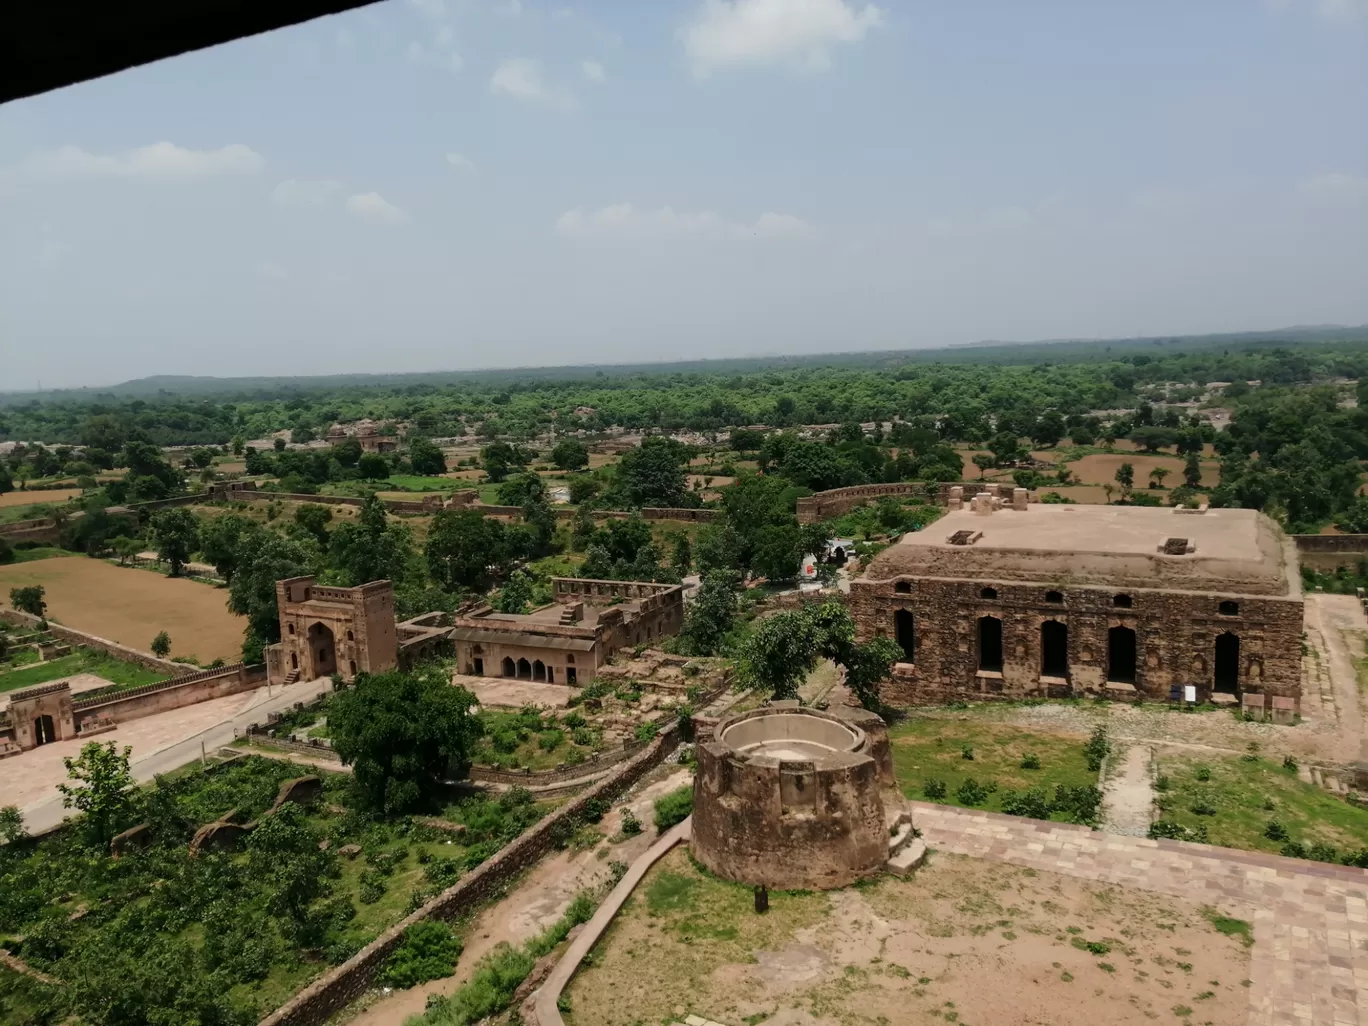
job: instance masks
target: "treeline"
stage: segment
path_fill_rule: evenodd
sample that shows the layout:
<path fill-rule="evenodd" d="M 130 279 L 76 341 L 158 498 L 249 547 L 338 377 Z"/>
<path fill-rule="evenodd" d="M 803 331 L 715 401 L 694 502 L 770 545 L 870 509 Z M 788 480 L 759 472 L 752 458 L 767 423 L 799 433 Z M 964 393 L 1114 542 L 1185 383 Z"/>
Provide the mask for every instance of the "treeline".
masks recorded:
<path fill-rule="evenodd" d="M 1302 384 L 1368 373 L 1368 344 L 1171 352 L 1167 345 L 1150 352 L 1110 353 L 1104 345 L 1085 351 L 1091 358 L 1053 362 L 1036 346 L 1036 362 L 926 362 L 913 354 L 883 355 L 879 366 L 805 365 L 780 369 L 722 371 L 672 368 L 558 378 L 546 373 L 484 378 L 476 376 L 401 385 L 376 384 L 195 398 L 170 394 L 149 398 L 33 399 L 0 408 L 0 439 L 24 439 L 116 450 L 131 439 L 160 444 L 226 444 L 289 429 L 297 442 L 323 436 L 332 423 L 366 418 L 407 426 L 413 433 L 435 438 L 477 433 L 483 439 L 527 440 L 551 429 L 597 432 L 611 428 L 713 431 L 755 423 L 776 427 L 930 417 L 949 421 L 944 436 L 965 442 L 988 437 L 997 417 L 1034 420 L 1051 409 L 1066 417 L 1104 409 L 1132 409 L 1159 385 L 1179 384 L 1170 401 L 1200 395 L 1208 382 L 1257 380 L 1270 385 Z M 983 350 L 984 361 L 1002 352 Z"/>

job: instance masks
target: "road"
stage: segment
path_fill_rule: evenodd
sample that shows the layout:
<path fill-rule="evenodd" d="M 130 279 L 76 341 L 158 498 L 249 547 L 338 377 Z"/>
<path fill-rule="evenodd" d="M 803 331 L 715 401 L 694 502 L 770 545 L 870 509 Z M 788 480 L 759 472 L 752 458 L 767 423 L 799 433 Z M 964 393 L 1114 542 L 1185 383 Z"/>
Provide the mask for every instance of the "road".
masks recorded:
<path fill-rule="evenodd" d="M 296 683 L 287 687 L 260 688 L 253 692 L 250 699 L 237 713 L 205 729 L 137 759 L 130 766 L 134 778 L 140 783 L 150 781 L 156 776 L 179 768 L 201 757 L 202 751 L 212 751 L 233 741 L 236 731 L 241 731 L 251 724 L 263 721 L 269 713 L 283 711 L 300 702 L 307 702 L 332 690 L 332 683 L 328 677 L 313 681 Z M 55 795 L 23 808 L 25 826 L 30 833 L 36 833 L 61 823 L 68 810 L 63 808 L 60 796 Z"/>

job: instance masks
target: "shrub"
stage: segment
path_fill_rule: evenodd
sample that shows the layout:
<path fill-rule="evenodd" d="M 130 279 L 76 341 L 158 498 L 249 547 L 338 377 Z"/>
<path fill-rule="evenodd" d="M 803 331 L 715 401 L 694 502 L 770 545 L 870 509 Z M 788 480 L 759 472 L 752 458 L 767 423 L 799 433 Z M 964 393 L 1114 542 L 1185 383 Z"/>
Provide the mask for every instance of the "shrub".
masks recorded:
<path fill-rule="evenodd" d="M 1344 865 L 1368 869 L 1368 848 L 1364 848 L 1356 852 L 1346 853 L 1340 861 Z"/>
<path fill-rule="evenodd" d="M 385 895 L 386 888 L 384 876 L 380 873 L 370 868 L 362 872 L 360 879 L 359 897 L 363 904 L 373 904 Z"/>
<path fill-rule="evenodd" d="M 573 728 L 571 736 L 574 744 L 587 747 L 591 746 L 595 743 L 596 739 L 594 732 L 586 726 L 579 726 Z"/>
<path fill-rule="evenodd" d="M 629 809 L 624 808 L 621 815 L 621 831 L 624 836 L 632 836 L 642 833 L 642 828 L 641 823 L 634 813 Z"/>
<path fill-rule="evenodd" d="M 963 744 L 961 751 L 961 758 L 968 761 L 974 761 L 974 751 L 972 746 L 968 744 Z"/>
<path fill-rule="evenodd" d="M 1099 771 L 1103 760 L 1110 754 L 1112 749 L 1107 730 L 1105 726 L 1098 726 L 1093 732 L 1084 748 L 1085 757 L 1089 770 L 1095 772 Z"/>
<path fill-rule="evenodd" d="M 644 722 L 637 725 L 634 732 L 635 739 L 639 742 L 648 742 L 654 739 L 658 734 L 660 729 L 658 724 L 654 722 Z"/>
<path fill-rule="evenodd" d="M 462 860 L 455 858 L 438 858 L 430 861 L 424 868 L 424 879 L 438 890 L 445 890 L 458 880 L 462 871 Z"/>
<path fill-rule="evenodd" d="M 956 797 L 961 804 L 968 806 L 977 806 L 986 801 L 990 792 L 972 777 L 965 779 L 957 790 Z"/>
<path fill-rule="evenodd" d="M 1042 767 L 1039 757 L 1034 754 L 1027 754 L 1021 759 L 1020 768 L 1027 770 L 1038 770 Z"/>
<path fill-rule="evenodd" d="M 1288 839 L 1288 833 L 1286 827 L 1279 820 L 1273 819 L 1268 821 L 1262 835 L 1271 840 L 1278 841 L 1283 841 Z"/>
<path fill-rule="evenodd" d="M 681 822 L 691 814 L 693 803 L 693 789 L 691 785 L 684 785 L 676 790 L 655 800 L 654 805 L 655 814 L 654 819 L 657 830 L 662 833 Z"/>
<path fill-rule="evenodd" d="M 1159 774 L 1154 781 L 1154 789 L 1159 792 L 1165 792 L 1169 790 L 1171 786 L 1171 780 L 1169 776 L 1164 774 Z"/>
<path fill-rule="evenodd" d="M 414 924 L 406 930 L 402 939 L 391 955 L 382 974 L 385 983 L 395 988 L 406 989 L 431 980 L 450 976 L 462 951 L 462 944 L 446 923 L 429 919 Z"/>
<path fill-rule="evenodd" d="M 509 754 L 515 751 L 520 743 L 516 733 L 509 730 L 502 730 L 495 733 L 492 738 L 492 743 L 495 750 L 505 754 Z"/>
<path fill-rule="evenodd" d="M 1289 840 L 1282 845 L 1280 850 L 1280 854 L 1285 857 L 1303 859 L 1307 857 L 1307 849 L 1302 843 L 1294 840 Z"/>
<path fill-rule="evenodd" d="M 538 735 L 537 743 L 539 748 L 548 752 L 553 751 L 564 743 L 565 737 L 563 731 L 556 729 L 552 729 L 543 732 Z"/>
<path fill-rule="evenodd" d="M 1298 761 L 1293 757 L 1289 755 L 1284 757 L 1282 764 L 1283 768 L 1292 772 L 1296 772 L 1298 768 Z"/>
<path fill-rule="evenodd" d="M 587 722 L 583 715 L 576 711 L 572 711 L 563 717 L 561 721 L 564 726 L 572 729 L 586 726 Z"/>
<path fill-rule="evenodd" d="M 1203 825 L 1191 830 L 1174 821 L 1164 820 L 1158 820 L 1149 827 L 1148 834 L 1149 839 L 1157 839 L 1161 838 L 1203 843 L 1207 843 L 1208 839 L 1207 828 Z"/>
<path fill-rule="evenodd" d="M 947 787 L 944 781 L 932 778 L 925 781 L 923 787 L 923 794 L 925 798 L 931 801 L 941 801 L 947 796 Z"/>
<path fill-rule="evenodd" d="M 1208 782 L 1211 778 L 1211 772 L 1210 767 L 1204 764 L 1198 764 L 1194 770 L 1194 777 L 1199 782 Z"/>
<path fill-rule="evenodd" d="M 1329 863 L 1334 863 L 1338 861 L 1338 854 L 1336 849 L 1332 846 L 1324 842 L 1316 842 L 1308 850 L 1307 857 L 1312 860 Z"/>
<path fill-rule="evenodd" d="M 1051 805 L 1048 795 L 1044 788 L 1031 788 L 1021 792 L 1009 791 L 1004 794 L 1001 800 L 1002 811 L 1006 814 L 1044 820 L 1050 817 Z"/>
<path fill-rule="evenodd" d="M 1212 816 L 1216 815 L 1217 811 L 1208 798 L 1204 796 L 1199 796 L 1190 807 L 1190 811 L 1195 815 L 1202 816 Z"/>
<path fill-rule="evenodd" d="M 1094 822 L 1102 801 L 1102 793 L 1097 787 L 1090 785 L 1071 787 L 1060 784 L 1056 788 L 1052 804 L 1052 811 L 1061 813 L 1071 822 L 1086 824 Z"/>
<path fill-rule="evenodd" d="M 586 800 L 582 812 L 585 822 L 595 823 L 600 822 L 611 806 L 608 800 L 600 796 L 596 796 Z"/>

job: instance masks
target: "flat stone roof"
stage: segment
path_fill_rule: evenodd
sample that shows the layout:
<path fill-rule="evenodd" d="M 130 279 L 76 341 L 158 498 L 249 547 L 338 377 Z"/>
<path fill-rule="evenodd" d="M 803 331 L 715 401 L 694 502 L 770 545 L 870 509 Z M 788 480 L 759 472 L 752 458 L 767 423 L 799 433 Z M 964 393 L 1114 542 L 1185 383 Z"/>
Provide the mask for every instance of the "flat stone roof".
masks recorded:
<path fill-rule="evenodd" d="M 1273 521 L 1254 510 L 1232 509 L 1180 512 L 1168 507 L 1100 506 L 1032 503 L 1025 512 L 1002 508 L 984 516 L 967 508 L 949 513 L 920 532 L 908 534 L 872 561 L 864 578 L 877 581 L 902 576 L 1012 580 L 1279 595 L 1293 593 L 1281 531 Z M 1164 552 L 1169 539 L 1187 539 L 1186 551 L 1180 555 Z M 954 544 L 956 535 L 968 543 Z"/>

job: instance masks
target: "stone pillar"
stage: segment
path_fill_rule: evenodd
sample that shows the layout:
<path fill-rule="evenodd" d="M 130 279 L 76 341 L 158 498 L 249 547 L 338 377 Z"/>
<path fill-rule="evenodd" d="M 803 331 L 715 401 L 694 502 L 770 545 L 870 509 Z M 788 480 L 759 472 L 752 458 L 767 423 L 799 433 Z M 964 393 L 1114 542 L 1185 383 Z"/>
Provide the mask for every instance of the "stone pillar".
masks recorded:
<path fill-rule="evenodd" d="M 962 510 L 964 504 L 963 493 L 963 487 L 959 485 L 950 487 L 949 494 L 948 509 L 952 511 Z"/>
<path fill-rule="evenodd" d="M 1029 498 L 1029 493 L 1027 489 L 1019 487 L 1012 490 L 1012 509 L 1018 511 L 1026 511 Z"/>
<path fill-rule="evenodd" d="M 985 492 L 974 496 L 971 500 L 970 506 L 973 514 L 980 515 L 988 515 L 992 513 L 994 504 L 994 497 Z"/>

